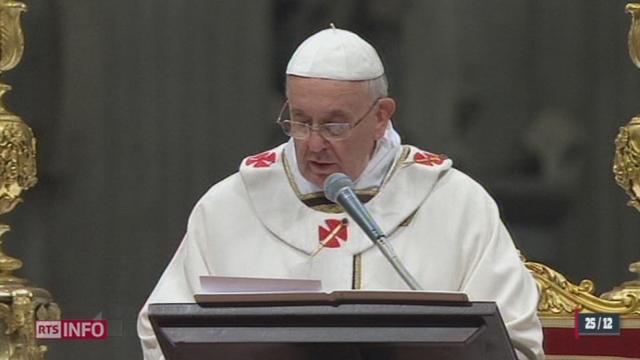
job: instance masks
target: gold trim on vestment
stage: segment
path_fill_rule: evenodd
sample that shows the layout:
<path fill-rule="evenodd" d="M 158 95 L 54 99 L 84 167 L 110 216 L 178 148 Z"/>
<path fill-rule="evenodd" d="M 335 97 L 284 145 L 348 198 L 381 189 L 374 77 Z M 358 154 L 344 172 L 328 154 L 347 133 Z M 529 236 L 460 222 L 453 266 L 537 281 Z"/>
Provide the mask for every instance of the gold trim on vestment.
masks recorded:
<path fill-rule="evenodd" d="M 407 227 L 412 221 L 416 214 L 418 210 L 417 208 L 416 210 L 409 215 L 403 222 L 398 225 L 398 227 Z"/>
<path fill-rule="evenodd" d="M 290 170 L 290 166 L 286 157 L 285 153 L 286 145 L 283 149 L 281 154 L 283 165 L 284 170 L 289 183 L 297 197 L 301 200 L 301 193 L 298 187 L 296 182 L 294 181 L 293 176 Z"/>
<path fill-rule="evenodd" d="M 302 201 L 304 201 L 319 198 L 324 198 L 324 192 L 320 191 L 307 194 L 302 194 L 293 176 L 290 165 L 285 154 L 285 150 L 283 149 L 281 154 L 283 166 L 288 181 L 296 196 Z M 390 180 L 400 166 L 406 159 L 410 152 L 410 148 L 405 145 L 399 159 L 394 164 L 392 169 L 387 177 L 386 181 Z M 332 204 L 324 204 L 311 207 L 315 210 L 330 213 L 337 213 L 342 212 L 342 208 L 338 205 Z M 370 188 L 361 189 L 355 191 L 357 195 L 374 196 L 379 192 L 379 187 L 368 187 Z M 340 211 L 336 210 L 336 205 L 337 207 Z"/>
<path fill-rule="evenodd" d="M 317 192 L 306 194 L 302 194 L 295 180 L 289 163 L 285 154 L 284 148 L 281 154 L 283 166 L 287 179 L 296 196 L 301 201 L 306 201 L 321 198 L 325 198 L 324 192 Z M 352 289 L 362 289 L 362 254 L 358 254 L 353 256 L 353 266 Z M 390 180 L 394 176 L 396 172 L 407 158 L 411 151 L 409 146 L 404 145 L 402 152 L 393 165 L 392 168 L 386 177 L 385 182 Z M 311 206 L 312 210 L 333 214 L 345 212 L 339 204 L 330 203 L 332 204 L 322 204 Z M 379 193 L 379 187 L 371 187 L 355 191 L 357 195 L 369 196 L 373 197 Z M 402 222 L 400 226 L 407 226 L 416 214 L 416 209 L 408 218 Z"/>
<path fill-rule="evenodd" d="M 326 213 L 335 214 L 341 213 L 345 211 L 343 209 L 340 205 L 336 204 L 319 204 L 321 205 L 317 205 L 310 207 L 314 210 Z"/>
<path fill-rule="evenodd" d="M 362 254 L 358 254 L 353 256 L 353 268 L 352 289 L 353 289 L 357 290 L 362 289 Z"/>
<path fill-rule="evenodd" d="M 324 193 L 323 191 L 306 194 L 302 194 L 295 181 L 288 161 L 283 148 L 281 156 L 285 173 L 289 183 L 297 198 L 302 201 L 306 201 L 325 197 Z M 323 204 L 312 206 L 310 207 L 317 211 L 328 213 L 340 213 L 344 211 L 340 205 L 332 203 L 330 204 Z M 376 186 L 354 191 L 357 195 L 372 196 L 370 197 L 376 196 L 379 190 Z"/>
<path fill-rule="evenodd" d="M 297 184 L 293 191 L 298 190 L 296 194 L 300 200 L 304 201 L 326 197 L 323 191 L 315 192 L 307 194 L 301 194 L 297 188 Z M 376 196 L 379 190 L 378 187 L 370 187 L 365 189 L 355 190 L 356 195 Z"/>
<path fill-rule="evenodd" d="M 409 146 L 405 145 L 404 144 L 402 152 L 398 160 L 397 160 L 388 176 L 386 181 L 390 180 L 397 170 L 405 161 L 409 154 L 411 150 Z"/>

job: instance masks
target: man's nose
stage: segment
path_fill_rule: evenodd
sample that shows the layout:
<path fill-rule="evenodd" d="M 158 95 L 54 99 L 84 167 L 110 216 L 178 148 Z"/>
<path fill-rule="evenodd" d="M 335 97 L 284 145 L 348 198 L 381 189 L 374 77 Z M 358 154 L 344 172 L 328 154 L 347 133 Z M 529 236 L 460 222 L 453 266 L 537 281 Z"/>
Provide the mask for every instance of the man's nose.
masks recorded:
<path fill-rule="evenodd" d="M 319 131 L 315 130 L 311 131 L 310 135 L 307 141 L 309 149 L 314 152 L 318 152 L 324 150 L 327 146 L 327 140 L 321 135 Z"/>

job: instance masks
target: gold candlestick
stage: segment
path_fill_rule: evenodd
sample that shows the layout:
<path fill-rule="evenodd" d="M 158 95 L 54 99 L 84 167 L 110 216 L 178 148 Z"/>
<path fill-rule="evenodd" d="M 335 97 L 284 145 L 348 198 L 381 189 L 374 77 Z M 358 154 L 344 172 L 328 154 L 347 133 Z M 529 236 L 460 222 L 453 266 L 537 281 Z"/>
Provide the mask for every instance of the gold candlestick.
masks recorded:
<path fill-rule="evenodd" d="M 21 261 L 5 254 L 0 248 L 0 360 L 20 360 L 43 359 L 47 348 L 43 345 L 38 345 L 35 336 L 35 320 L 56 320 L 60 318 L 60 309 L 47 291 L 30 285 L 27 280 L 15 276 L 13 272 L 23 266 Z M 2 96 L 12 88 L 8 85 L 0 82 L 0 215 L 10 212 L 22 201 L 21 193 L 36 184 L 36 141 L 31 130 L 21 118 L 8 110 L 3 103 Z M 12 69 L 20 62 L 24 49 L 24 40 L 19 17 L 28 7 L 20 1 L 0 0 L 0 74 Z M 0 223 L 0 247 L 2 242 L 2 236 L 11 229 L 7 224 Z"/>
<path fill-rule="evenodd" d="M 615 153 L 613 171 L 617 184 L 622 187 L 630 198 L 628 205 L 634 207 L 640 212 L 640 117 L 636 116 L 631 119 L 627 125 L 621 127 L 615 141 Z M 629 55 L 636 67 L 640 68 L 640 4 L 636 3 L 626 4 L 625 11 L 631 15 L 632 19 L 628 37 L 628 43 Z M 629 264 L 629 271 L 638 275 L 637 279 L 623 283 L 619 286 L 601 296 L 605 299 L 622 299 L 632 297 L 640 300 L 640 261 Z"/>

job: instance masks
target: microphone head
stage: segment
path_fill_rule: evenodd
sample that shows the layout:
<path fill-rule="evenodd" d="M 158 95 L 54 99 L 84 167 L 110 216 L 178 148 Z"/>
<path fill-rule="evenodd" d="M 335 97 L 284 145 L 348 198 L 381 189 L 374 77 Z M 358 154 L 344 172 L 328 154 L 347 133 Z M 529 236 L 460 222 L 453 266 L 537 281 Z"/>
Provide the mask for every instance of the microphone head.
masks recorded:
<path fill-rule="evenodd" d="M 335 203 L 340 193 L 344 188 L 348 188 L 353 190 L 354 185 L 351 179 L 346 175 L 342 173 L 334 173 L 326 178 L 324 185 L 324 191 L 326 198 Z"/>

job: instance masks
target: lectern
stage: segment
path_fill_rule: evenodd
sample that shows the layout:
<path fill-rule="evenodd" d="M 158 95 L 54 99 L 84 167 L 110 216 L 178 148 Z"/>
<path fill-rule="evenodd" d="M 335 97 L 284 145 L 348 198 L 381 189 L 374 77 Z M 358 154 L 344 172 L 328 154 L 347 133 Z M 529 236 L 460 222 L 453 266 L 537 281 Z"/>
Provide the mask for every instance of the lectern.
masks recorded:
<path fill-rule="evenodd" d="M 267 360 L 346 359 L 369 359 L 373 360 L 416 359 L 444 360 L 453 359 L 517 359 L 495 303 L 444 300 L 426 296 L 411 296 L 404 298 L 397 293 L 387 298 L 378 294 L 369 297 L 365 291 L 357 294 L 289 294 L 213 297 L 214 302 L 195 304 L 152 304 L 149 308 L 149 317 L 163 352 L 167 360 L 215 359 L 236 360 L 263 359 Z"/>

